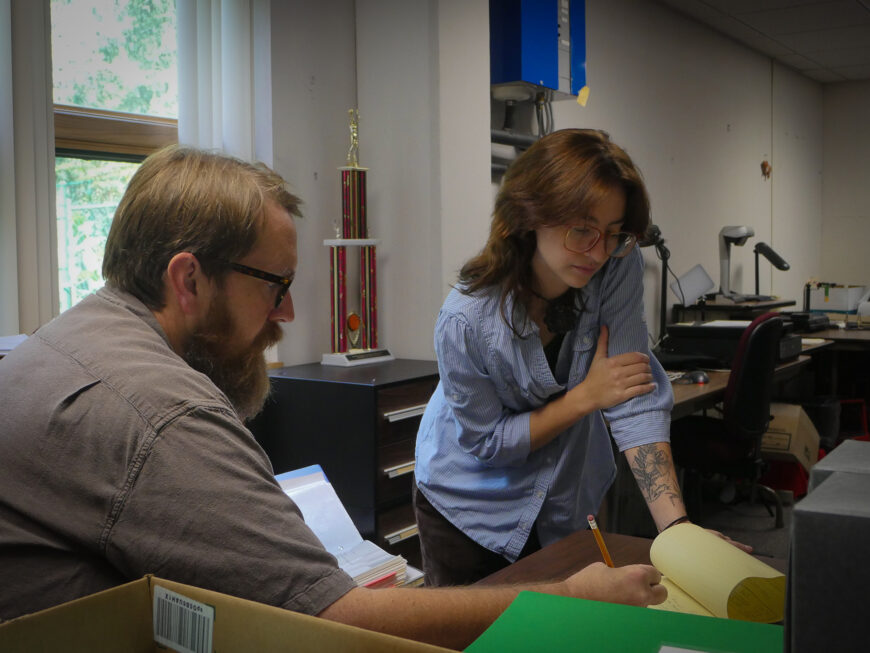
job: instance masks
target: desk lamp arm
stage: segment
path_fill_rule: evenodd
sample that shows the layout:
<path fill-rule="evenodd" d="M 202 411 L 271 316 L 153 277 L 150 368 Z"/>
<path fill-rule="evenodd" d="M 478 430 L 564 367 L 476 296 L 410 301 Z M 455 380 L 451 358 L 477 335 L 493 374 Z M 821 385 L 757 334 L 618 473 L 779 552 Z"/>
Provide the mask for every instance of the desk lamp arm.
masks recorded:
<path fill-rule="evenodd" d="M 766 243 L 762 242 L 758 242 L 754 247 L 755 261 L 755 294 L 760 295 L 759 284 L 759 254 L 763 255 L 767 260 L 779 270 L 786 271 L 790 269 L 790 265 Z"/>

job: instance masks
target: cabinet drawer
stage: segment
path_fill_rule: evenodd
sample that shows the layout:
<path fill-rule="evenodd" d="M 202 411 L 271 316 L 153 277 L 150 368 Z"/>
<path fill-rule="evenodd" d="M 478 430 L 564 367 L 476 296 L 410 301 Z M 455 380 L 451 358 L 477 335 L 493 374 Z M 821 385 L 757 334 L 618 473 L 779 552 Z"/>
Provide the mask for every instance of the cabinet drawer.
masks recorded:
<path fill-rule="evenodd" d="M 428 379 L 382 389 L 377 394 L 378 428 L 380 443 L 385 444 L 400 440 L 415 438 L 420 419 L 431 396 L 437 384 L 437 379 Z"/>
<path fill-rule="evenodd" d="M 411 489 L 414 477 L 414 440 L 408 439 L 382 446 L 379 450 L 377 476 L 377 502 L 381 504 L 400 498 L 410 498 Z"/>
<path fill-rule="evenodd" d="M 418 532 L 412 505 L 410 501 L 403 504 L 377 514 L 377 545 L 395 545 L 406 540 L 417 540 Z"/>

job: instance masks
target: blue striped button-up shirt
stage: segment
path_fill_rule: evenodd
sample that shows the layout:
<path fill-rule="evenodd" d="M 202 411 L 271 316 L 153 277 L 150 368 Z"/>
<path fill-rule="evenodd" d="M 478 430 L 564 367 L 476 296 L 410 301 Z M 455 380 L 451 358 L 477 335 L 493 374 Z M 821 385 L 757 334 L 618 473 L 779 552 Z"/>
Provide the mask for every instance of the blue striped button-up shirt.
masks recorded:
<path fill-rule="evenodd" d="M 446 299 L 435 324 L 435 346 L 441 379 L 422 417 L 416 444 L 416 482 L 429 501 L 450 521 L 478 543 L 512 561 L 517 558 L 536 522 L 539 539 L 544 546 L 586 526 L 585 515 L 596 512 L 616 473 L 605 417 L 620 451 L 643 444 L 668 441 L 673 396 L 668 377 L 654 357 L 650 356 L 656 390 L 601 411 L 590 413 L 536 451 L 530 451 L 530 412 L 584 380 L 595 352 L 601 324 L 609 327 L 608 355 L 637 351 L 649 353 L 642 299 L 643 260 L 638 249 L 623 259 L 611 259 L 583 290 L 586 305 L 575 329 L 565 336 L 553 375 L 547 362 L 536 325 L 530 320 L 520 338 L 505 323 L 501 316 L 499 287 L 469 295 L 453 290 Z M 514 307 L 509 297 L 508 316 Z"/>

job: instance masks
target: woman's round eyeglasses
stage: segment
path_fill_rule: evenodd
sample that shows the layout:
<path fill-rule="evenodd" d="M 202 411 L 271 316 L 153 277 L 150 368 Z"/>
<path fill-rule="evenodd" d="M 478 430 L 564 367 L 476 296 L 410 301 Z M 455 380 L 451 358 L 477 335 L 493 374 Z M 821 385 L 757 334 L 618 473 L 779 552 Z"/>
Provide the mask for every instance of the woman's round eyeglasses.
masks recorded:
<path fill-rule="evenodd" d="M 615 258 L 623 257 L 629 253 L 636 243 L 637 239 L 634 234 L 622 231 L 607 233 L 589 225 L 569 227 L 565 235 L 564 244 L 565 248 L 574 253 L 584 253 L 595 247 L 599 240 L 604 239 L 605 250 L 608 256 Z"/>

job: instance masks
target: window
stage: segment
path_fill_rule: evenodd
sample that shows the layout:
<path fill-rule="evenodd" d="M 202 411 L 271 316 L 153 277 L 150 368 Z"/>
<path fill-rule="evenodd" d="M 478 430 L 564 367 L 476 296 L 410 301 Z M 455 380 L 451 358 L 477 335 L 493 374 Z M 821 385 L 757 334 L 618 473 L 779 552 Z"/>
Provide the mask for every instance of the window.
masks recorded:
<path fill-rule="evenodd" d="M 177 139 L 177 67 L 174 0 L 51 0 L 51 19 L 55 117 L 57 233 L 60 310 L 64 310 L 103 285 L 101 270 L 105 241 L 114 211 L 132 174 L 146 155 Z"/>

